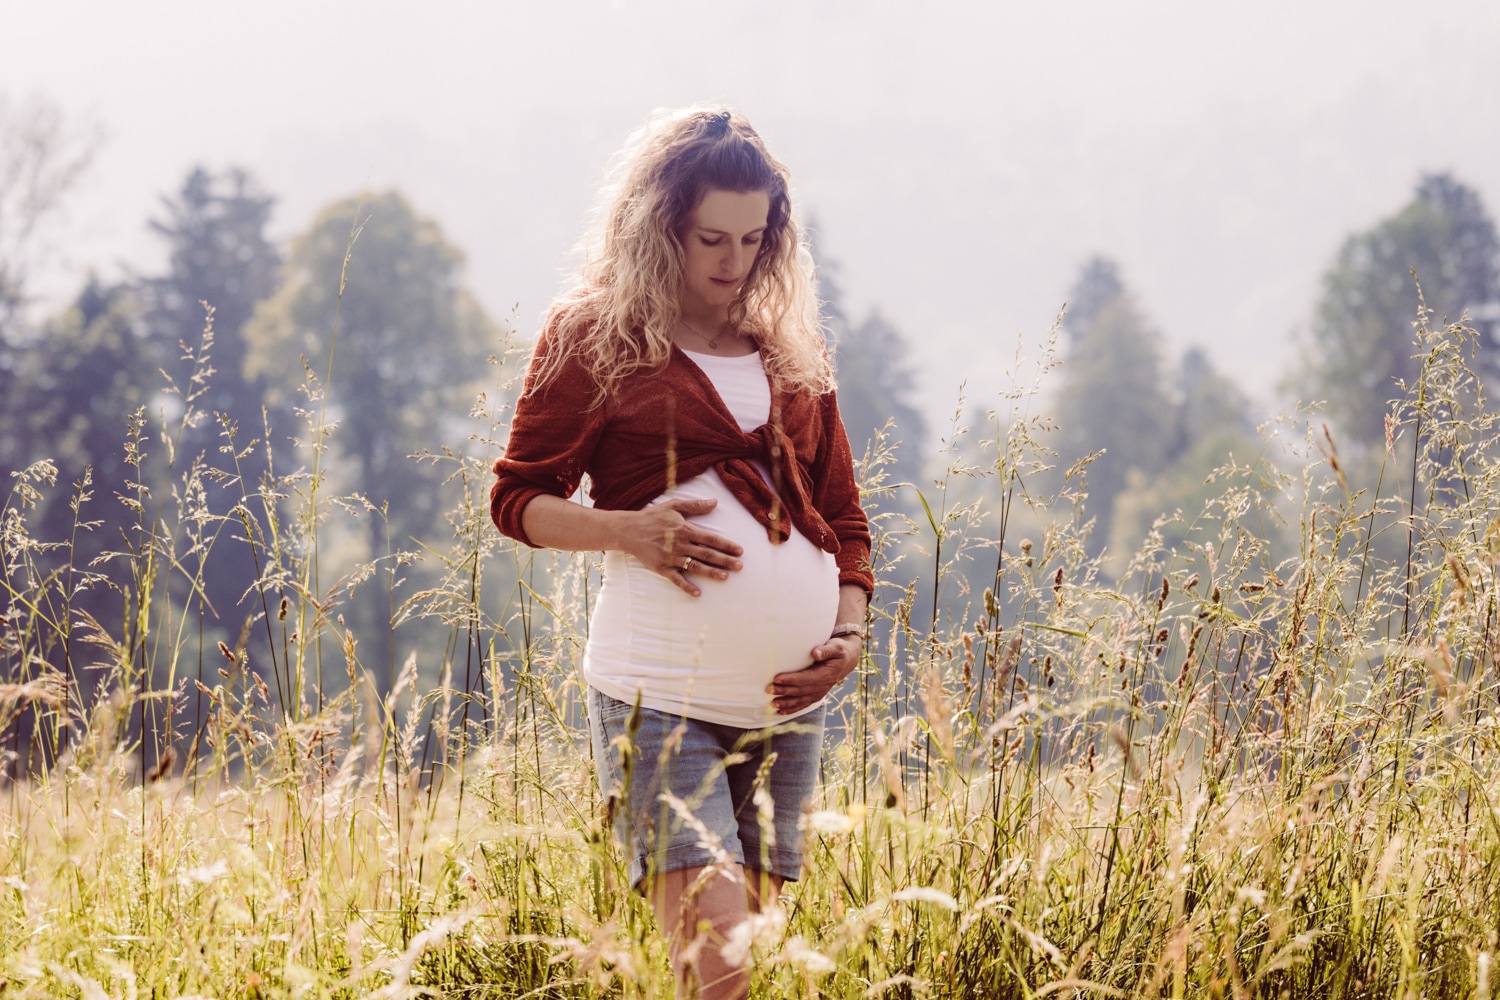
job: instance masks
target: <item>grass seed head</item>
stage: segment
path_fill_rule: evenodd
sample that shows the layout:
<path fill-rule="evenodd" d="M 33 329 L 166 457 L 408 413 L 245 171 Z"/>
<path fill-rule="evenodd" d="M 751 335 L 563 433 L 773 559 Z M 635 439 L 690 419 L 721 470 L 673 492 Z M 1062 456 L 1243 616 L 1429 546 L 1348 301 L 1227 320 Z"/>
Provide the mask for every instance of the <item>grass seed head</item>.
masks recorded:
<path fill-rule="evenodd" d="M 170 775 L 176 759 L 176 752 L 173 746 L 169 744 L 161 754 L 157 763 L 145 777 L 148 784 L 155 783 Z"/>

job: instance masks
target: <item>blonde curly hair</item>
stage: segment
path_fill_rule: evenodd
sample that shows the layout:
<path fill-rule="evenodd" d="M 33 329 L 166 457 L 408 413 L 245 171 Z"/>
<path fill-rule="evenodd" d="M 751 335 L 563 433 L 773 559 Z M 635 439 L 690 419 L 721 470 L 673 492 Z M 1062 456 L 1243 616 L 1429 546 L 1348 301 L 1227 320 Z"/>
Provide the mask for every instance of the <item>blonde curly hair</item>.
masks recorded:
<path fill-rule="evenodd" d="M 730 310 L 730 321 L 757 340 L 768 376 L 782 391 L 828 392 L 835 386 L 816 295 L 812 259 L 789 198 L 789 171 L 769 153 L 760 137 L 743 117 L 724 107 L 697 107 L 654 114 L 628 141 L 597 204 L 593 224 L 581 247 L 583 260 L 573 285 L 552 303 L 543 326 L 549 349 L 538 357 L 532 381 L 533 391 L 555 377 L 569 357 L 581 360 L 599 387 L 599 402 L 610 395 L 624 378 L 640 370 L 659 370 L 670 358 L 673 329 L 679 324 L 684 254 L 682 235 L 691 213 L 708 191 L 766 192 L 771 203 L 761 248 Z"/>

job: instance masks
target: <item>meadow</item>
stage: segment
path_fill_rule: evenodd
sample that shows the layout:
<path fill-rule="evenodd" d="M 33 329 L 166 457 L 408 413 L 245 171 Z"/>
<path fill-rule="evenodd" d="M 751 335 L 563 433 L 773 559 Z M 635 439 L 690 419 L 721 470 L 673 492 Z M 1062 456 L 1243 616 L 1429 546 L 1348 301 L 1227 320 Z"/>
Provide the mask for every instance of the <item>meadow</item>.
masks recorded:
<path fill-rule="evenodd" d="M 755 966 L 754 997 L 1491 997 L 1500 925 L 1500 777 L 1496 764 L 1500 459 L 1494 418 L 1468 365 L 1473 331 L 1423 319 L 1416 329 L 1424 374 L 1392 407 L 1384 450 L 1344 457 L 1314 414 L 1265 428 L 1264 451 L 1225 459 L 1206 509 L 1164 514 L 1187 540 L 1169 549 L 1155 531 L 1118 567 L 1087 556 L 1086 469 L 1051 469 L 1041 369 L 1004 395 L 986 433 L 955 419 L 935 483 L 891 484 L 879 441 L 859 469 L 877 536 L 878 595 L 865 660 L 833 705 L 820 800 L 805 816 L 808 868 L 775 911 L 745 926 L 736 943 Z M 448 497 L 450 536 L 334 574 L 332 548 L 380 508 L 331 488 L 327 392 L 309 375 L 303 452 L 257 484 L 236 477 L 244 441 L 202 461 L 172 453 L 174 430 L 197 418 L 192 381 L 172 422 L 136 414 L 126 444 L 140 488 L 102 501 L 41 462 L 13 478 L 0 524 L 4 587 L 0 720 L 10 777 L 0 788 L 0 997 L 668 997 L 667 959 L 648 908 L 627 888 L 591 768 L 578 673 L 598 558 L 519 551 L 488 523 L 488 464 L 504 439 L 506 389 L 522 360 L 508 353 L 473 411 L 473 441 L 427 455 Z M 61 489 L 87 531 L 93 503 L 125 504 L 135 523 L 107 564 L 74 564 L 71 540 L 32 538 L 27 512 Z M 257 577 L 245 581 L 251 626 L 225 642 L 204 642 L 195 584 L 236 536 L 256 551 Z M 424 638 L 395 666 L 367 663 L 344 607 L 374 589 L 389 603 L 395 637 L 417 629 Z M 116 585 L 118 621 L 77 614 L 78 593 Z M 420 564 L 422 587 L 401 582 Z"/>

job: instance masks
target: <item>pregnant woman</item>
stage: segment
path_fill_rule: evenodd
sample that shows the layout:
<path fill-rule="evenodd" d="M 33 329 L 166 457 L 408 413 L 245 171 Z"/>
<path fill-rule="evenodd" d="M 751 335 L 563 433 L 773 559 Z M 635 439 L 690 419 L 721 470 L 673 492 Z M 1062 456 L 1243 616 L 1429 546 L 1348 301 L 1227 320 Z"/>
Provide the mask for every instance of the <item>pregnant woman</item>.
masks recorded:
<path fill-rule="evenodd" d="M 598 223 L 576 281 L 551 307 L 535 350 L 491 496 L 491 514 L 500 531 L 530 546 L 605 553 L 603 587 L 594 610 L 584 662 L 589 718 L 601 790 L 616 801 L 615 824 L 635 887 L 649 898 L 669 943 L 680 996 L 743 997 L 749 975 L 720 954 L 728 935 L 752 911 L 773 904 L 783 881 L 798 879 L 802 863 L 799 818 L 819 774 L 825 696 L 856 667 L 865 635 L 870 543 L 819 321 L 810 256 L 790 204 L 787 173 L 743 117 L 722 108 L 659 115 L 634 136 L 600 204 Z M 586 474 L 592 506 L 569 501 Z"/>

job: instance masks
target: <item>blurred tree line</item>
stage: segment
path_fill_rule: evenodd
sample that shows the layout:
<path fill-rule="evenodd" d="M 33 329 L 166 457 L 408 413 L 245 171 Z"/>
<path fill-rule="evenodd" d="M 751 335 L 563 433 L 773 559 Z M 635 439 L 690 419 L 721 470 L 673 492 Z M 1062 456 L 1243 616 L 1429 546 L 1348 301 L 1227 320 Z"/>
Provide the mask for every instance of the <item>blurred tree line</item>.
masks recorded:
<path fill-rule="evenodd" d="M 130 269 L 118 280 L 90 274 L 69 304 L 37 320 L 28 282 L 51 220 L 91 157 L 92 146 L 62 125 L 54 108 L 0 102 L 0 466 L 7 484 L 6 509 L 26 507 L 25 535 L 6 532 L 7 621 L 14 621 L 27 574 L 62 581 L 60 605 L 33 610 L 68 623 L 53 651 L 85 694 L 98 682 L 97 656 L 77 641 L 91 618 L 111 631 L 130 631 L 133 563 L 149 537 L 174 537 L 161 561 L 161 588 L 195 621 L 196 647 L 237 646 L 264 608 L 257 581 L 269 583 L 272 610 L 288 581 L 274 578 L 266 546 L 280 528 L 268 523 L 291 508 L 287 472 L 311 467 L 321 419 L 333 426 L 317 476 L 325 497 L 347 496 L 368 527 L 364 537 L 324 537 L 331 574 L 352 577 L 338 592 L 338 612 L 361 635 L 360 656 L 380 685 L 388 687 L 397 654 L 391 624 L 399 603 L 436 579 L 442 568 L 398 555 L 447 537 L 441 470 L 412 458 L 427 449 L 466 451 L 466 417 L 504 333 L 460 283 L 463 256 L 438 227 L 395 191 L 346 199 L 328 206 L 283 250 L 267 233 L 274 201 L 246 170 L 193 168 L 147 223 L 166 251 L 160 274 Z M 18 475 L 42 459 L 56 466 L 56 485 L 23 502 Z M 388 577 L 355 600 L 356 567 L 383 561 Z M 188 684 L 189 724 L 201 712 L 200 697 Z M 321 413 L 320 387 L 331 386 Z"/>
<path fill-rule="evenodd" d="M 1297 366 L 1288 374 L 1287 387 L 1307 400 L 1326 400 L 1329 422 L 1359 451 L 1382 448 L 1389 400 L 1397 396 L 1396 381 L 1414 385 L 1422 363 L 1412 346 L 1419 291 L 1435 322 L 1456 321 L 1465 313 L 1481 339 L 1475 368 L 1483 376 L 1500 375 L 1500 343 L 1496 339 L 1500 312 L 1499 245 L 1496 228 L 1478 193 L 1447 174 L 1424 175 L 1407 205 L 1367 230 L 1350 235 L 1323 276 L 1322 290 L 1300 350 Z"/>
<path fill-rule="evenodd" d="M 847 313 L 837 263 L 815 252 L 823 319 L 835 356 L 840 411 L 856 462 L 869 455 L 872 459 L 885 448 L 883 471 L 887 485 L 922 483 L 924 442 L 927 436 L 926 420 L 916 401 L 916 378 L 909 344 L 900 330 L 875 307 L 857 324 Z M 910 504 L 911 489 L 903 489 L 894 495 Z"/>
<path fill-rule="evenodd" d="M 431 574 L 399 554 L 446 530 L 438 474 L 412 457 L 464 433 L 459 426 L 502 331 L 460 282 L 463 255 L 432 222 L 395 191 L 347 198 L 329 205 L 283 247 L 267 235 L 274 200 L 246 170 L 193 168 L 147 223 L 166 249 L 165 270 L 110 279 L 90 275 L 65 309 L 32 321 L 27 277 L 43 254 L 46 227 L 91 159 L 92 141 L 45 105 L 0 102 L 0 460 L 8 479 L 40 458 L 56 462 L 60 484 L 28 518 L 36 538 L 74 540 L 75 562 L 108 576 L 110 552 L 130 550 L 137 519 L 124 502 L 138 473 L 122 443 L 136 414 L 184 415 L 170 449 L 172 478 L 151 484 L 158 490 L 180 489 L 194 464 L 217 471 L 208 479 L 222 504 L 235 505 L 307 457 L 317 431 L 320 385 L 331 387 L 327 416 L 338 423 L 320 471 L 334 491 L 367 499 L 363 535 L 329 539 L 342 565 L 383 563 L 390 572 L 379 598 L 348 603 L 351 626 L 361 630 L 361 657 L 388 685 L 398 657 L 389 629 L 398 574 Z M 1098 256 L 1084 263 L 1069 293 L 1053 399 L 1059 470 L 1082 461 L 1090 554 L 1132 551 L 1162 513 L 1184 511 L 1161 527 L 1167 544 L 1189 538 L 1194 513 L 1216 489 L 1204 479 L 1231 455 L 1249 460 L 1262 448 L 1252 404 L 1231 377 L 1215 370 L 1200 347 L 1172 359 L 1117 262 Z M 1478 194 L 1448 174 L 1422 177 L 1409 204 L 1347 240 L 1329 268 L 1286 388 L 1304 399 L 1327 400 L 1326 417 L 1352 452 L 1380 452 L 1386 403 L 1417 370 L 1410 345 L 1418 276 L 1427 305 L 1440 316 L 1473 315 L 1485 341 L 1479 367 L 1491 376 L 1500 368 L 1496 230 Z M 847 313 L 834 262 L 820 260 L 820 287 L 839 374 L 840 403 L 856 457 L 888 426 L 896 448 L 886 481 L 923 485 L 927 427 L 919 404 L 910 344 L 877 308 L 858 321 Z M 260 568 L 244 530 L 227 524 L 200 544 L 213 550 L 214 569 L 195 582 L 186 553 L 172 584 L 196 606 L 205 634 L 231 643 L 262 609 L 251 597 Z M 119 621 L 121 592 L 106 585 L 78 591 L 75 610 L 104 622 Z"/>
<path fill-rule="evenodd" d="M 1089 553 L 1134 551 L 1159 514 L 1200 509 L 1211 493 L 1204 476 L 1233 452 L 1258 451 L 1249 401 L 1236 384 L 1215 370 L 1202 348 L 1192 347 L 1170 364 L 1163 356 L 1160 337 L 1125 284 L 1115 261 L 1098 256 L 1085 263 L 1071 290 L 1061 332 L 1063 357 L 1055 398 L 1059 430 L 1058 451 L 1064 466 L 1085 460 L 1086 512 L 1096 522 L 1088 537 Z M 1186 525 L 1165 526 L 1164 537 L 1169 544 L 1184 540 Z"/>
<path fill-rule="evenodd" d="M 267 561 L 275 534 L 261 497 L 289 517 L 289 470 L 312 467 L 320 488 L 362 519 L 363 532 L 351 532 L 343 520 L 319 525 L 318 544 L 334 578 L 335 612 L 359 640 L 358 657 L 380 688 L 389 689 L 398 665 L 423 630 L 404 626 L 399 641 L 391 628 L 401 602 L 440 574 L 429 547 L 450 533 L 442 471 L 420 458 L 469 435 L 464 421 L 503 332 L 460 281 L 463 253 L 397 192 L 365 194 L 332 202 L 284 246 L 268 235 L 275 200 L 247 170 L 194 167 L 145 223 L 165 251 L 160 272 L 128 267 L 119 279 L 90 274 L 67 305 L 35 320 L 27 280 L 46 229 L 91 158 L 92 147 L 45 104 L 0 108 L 0 350 L 0 464 L 9 482 L 39 459 L 55 463 L 57 482 L 25 517 L 40 572 L 78 573 L 64 617 L 129 630 L 132 562 L 148 535 L 186 533 L 164 572 L 166 593 L 193 616 L 198 648 L 238 647 L 251 627 L 268 614 L 256 581 L 268 583 L 271 615 L 287 583 Z M 918 441 L 924 434 L 906 342 L 878 311 L 855 323 L 846 315 L 831 263 L 825 270 L 825 318 L 839 361 L 845 415 L 858 452 L 883 430 Z M 166 523 L 176 500 L 201 492 L 200 524 Z M 920 449 L 896 448 L 896 474 L 909 483 L 920 477 Z M 201 695 L 179 675 L 174 684 L 190 703 L 189 726 L 203 711 Z M 321 462 L 309 451 L 325 418 L 330 428 Z M 74 678 L 87 693 L 98 679 L 87 669 Z"/>
<path fill-rule="evenodd" d="M 1201 348 L 1191 347 L 1173 362 L 1164 358 L 1161 339 L 1112 260 L 1097 256 L 1084 264 L 1067 297 L 1055 401 L 1059 466 L 1084 461 L 1085 514 L 1095 521 L 1087 543 L 1091 556 L 1112 550 L 1116 565 L 1134 551 L 1160 516 L 1182 513 L 1160 527 L 1165 545 L 1179 544 L 1194 531 L 1193 518 L 1224 486 L 1207 478 L 1232 457 L 1242 466 L 1253 465 L 1263 446 L 1254 428 L 1261 418 L 1233 379 L 1215 370 Z M 1467 316 L 1480 337 L 1475 369 L 1492 380 L 1500 371 L 1500 280 L 1496 280 L 1500 253 L 1495 226 L 1478 193 L 1447 173 L 1422 176 L 1408 203 L 1367 230 L 1349 235 L 1323 275 L 1321 293 L 1283 383 L 1288 399 L 1322 404 L 1316 420 L 1326 421 L 1358 486 L 1371 486 L 1384 446 L 1385 416 L 1404 385 L 1415 384 L 1422 363 L 1413 342 L 1420 294 L 1436 323 Z"/>

